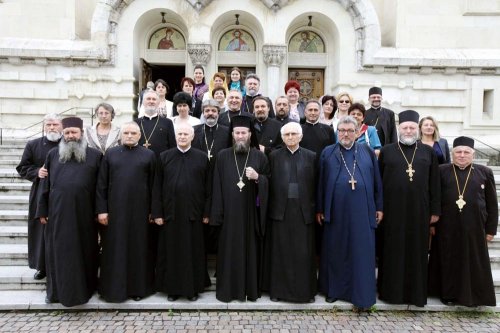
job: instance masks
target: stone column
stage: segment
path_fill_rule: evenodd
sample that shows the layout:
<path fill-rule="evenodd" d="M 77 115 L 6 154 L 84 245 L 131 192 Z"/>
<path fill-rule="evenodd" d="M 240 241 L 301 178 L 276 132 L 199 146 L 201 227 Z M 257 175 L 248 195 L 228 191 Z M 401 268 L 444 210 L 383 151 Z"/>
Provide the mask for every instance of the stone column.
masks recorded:
<path fill-rule="evenodd" d="M 280 78 L 280 67 L 284 60 L 286 55 L 287 49 L 287 45 L 272 45 L 268 44 L 263 46 L 263 58 L 266 65 L 268 66 L 267 81 L 268 96 L 270 97 L 273 103 L 277 96 L 281 95 Z"/>

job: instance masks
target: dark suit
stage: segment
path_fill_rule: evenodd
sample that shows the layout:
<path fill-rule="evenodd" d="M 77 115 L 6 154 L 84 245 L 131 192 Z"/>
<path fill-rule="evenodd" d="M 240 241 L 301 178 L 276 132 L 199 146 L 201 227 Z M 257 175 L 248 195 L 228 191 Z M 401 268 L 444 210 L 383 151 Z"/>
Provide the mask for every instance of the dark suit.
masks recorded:
<path fill-rule="evenodd" d="M 381 107 L 377 109 L 371 108 L 366 111 L 364 123 L 370 126 L 375 126 L 382 146 L 390 143 L 394 143 L 398 142 L 395 120 L 394 112 L 392 110 Z"/>
<path fill-rule="evenodd" d="M 443 138 L 440 138 L 438 142 L 440 148 L 443 154 L 444 158 L 444 162 L 440 164 L 450 163 L 451 161 L 449 147 L 447 140 Z"/>
<path fill-rule="evenodd" d="M 274 119 L 267 118 L 265 121 L 261 122 L 256 119 L 254 127 L 256 131 L 257 137 L 259 144 L 265 146 L 265 153 L 268 154 L 273 150 L 277 148 L 282 142 L 280 131 L 282 123 Z"/>
<path fill-rule="evenodd" d="M 258 95 L 252 96 L 246 95 L 243 99 L 241 109 L 242 111 L 247 112 L 253 114 L 253 102 L 254 98 L 258 96 L 263 96 L 260 94 L 256 94 Z M 265 97 L 268 101 L 269 107 L 270 105 L 269 112 L 269 117 L 271 118 L 275 118 L 275 115 L 273 105 L 271 100 L 267 97 Z"/>

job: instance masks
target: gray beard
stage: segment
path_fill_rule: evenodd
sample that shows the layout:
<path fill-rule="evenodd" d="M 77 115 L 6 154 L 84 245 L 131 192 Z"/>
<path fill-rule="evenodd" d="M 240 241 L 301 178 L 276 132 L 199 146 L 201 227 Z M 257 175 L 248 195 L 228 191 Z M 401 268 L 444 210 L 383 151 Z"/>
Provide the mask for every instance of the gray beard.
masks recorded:
<path fill-rule="evenodd" d="M 57 142 L 61 137 L 62 136 L 61 133 L 54 132 L 50 132 L 46 134 L 47 141 L 48 140 L 52 142 Z"/>
<path fill-rule="evenodd" d="M 400 142 L 405 145 L 410 146 L 414 144 L 417 140 L 417 138 L 416 136 L 411 138 L 405 138 L 401 136 L 400 135 L 399 140 Z"/>
<path fill-rule="evenodd" d="M 215 118 L 207 118 L 205 121 L 206 125 L 209 125 L 207 126 L 212 127 L 216 125 L 217 123 L 217 119 Z"/>
<path fill-rule="evenodd" d="M 66 142 L 64 139 L 60 141 L 59 146 L 59 162 L 64 163 L 71 160 L 73 156 L 78 163 L 84 163 L 86 159 L 86 154 L 87 142 L 83 136 L 79 141 L 74 141 Z"/>
<path fill-rule="evenodd" d="M 156 108 L 146 108 L 145 106 L 144 111 L 145 115 L 151 116 L 155 115 L 157 111 Z"/>
<path fill-rule="evenodd" d="M 248 141 L 244 142 L 235 142 L 234 145 L 234 149 L 236 153 L 248 153 L 250 149 L 250 142 Z"/>

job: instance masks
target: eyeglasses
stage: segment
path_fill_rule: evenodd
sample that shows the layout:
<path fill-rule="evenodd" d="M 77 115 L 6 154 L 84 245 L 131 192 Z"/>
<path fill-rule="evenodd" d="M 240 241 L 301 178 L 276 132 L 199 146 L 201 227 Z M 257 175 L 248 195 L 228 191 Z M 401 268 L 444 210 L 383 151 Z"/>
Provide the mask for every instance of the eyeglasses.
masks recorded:
<path fill-rule="evenodd" d="M 339 103 L 347 104 L 351 102 L 348 100 L 339 100 Z"/>
<path fill-rule="evenodd" d="M 355 130 L 351 129 L 338 129 L 338 133 L 343 134 L 351 134 L 355 133 Z"/>

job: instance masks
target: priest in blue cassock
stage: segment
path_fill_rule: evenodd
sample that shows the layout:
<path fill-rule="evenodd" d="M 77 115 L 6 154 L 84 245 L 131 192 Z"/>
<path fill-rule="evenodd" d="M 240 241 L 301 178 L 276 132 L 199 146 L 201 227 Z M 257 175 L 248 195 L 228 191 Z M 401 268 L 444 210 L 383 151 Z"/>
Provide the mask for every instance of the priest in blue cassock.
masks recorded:
<path fill-rule="evenodd" d="M 358 127 L 356 120 L 349 115 L 340 119 L 337 129 L 339 142 L 325 148 L 320 157 L 320 178 L 318 183 L 317 206 L 317 222 L 325 225 L 323 237 L 319 276 L 319 287 L 321 292 L 325 294 L 327 302 L 331 303 L 337 300 L 342 300 L 350 302 L 359 309 L 367 309 L 376 303 L 375 254 L 375 232 L 378 222 L 382 220 L 383 211 L 382 183 L 375 154 L 367 144 L 356 142 Z"/>
<path fill-rule="evenodd" d="M 154 255 L 150 243 L 150 214 L 155 217 L 161 217 L 161 212 L 156 212 L 156 216 L 152 211 L 152 201 L 159 196 L 153 193 L 156 168 L 156 158 L 154 152 L 138 144 L 141 133 L 139 126 L 134 122 L 128 122 L 121 127 L 121 145 L 110 149 L 106 153 L 100 168 L 96 194 L 96 210 L 98 214 L 98 222 L 105 227 L 102 230 L 102 248 L 99 288 L 99 293 L 106 301 L 115 302 L 124 302 L 128 297 L 137 301 L 153 293 L 154 269 Z"/>

